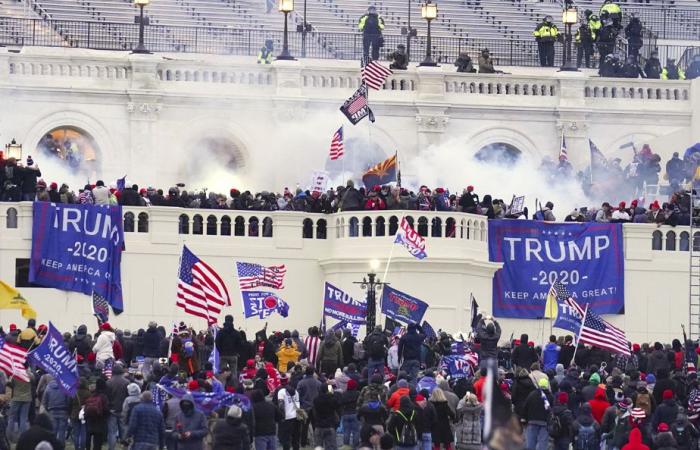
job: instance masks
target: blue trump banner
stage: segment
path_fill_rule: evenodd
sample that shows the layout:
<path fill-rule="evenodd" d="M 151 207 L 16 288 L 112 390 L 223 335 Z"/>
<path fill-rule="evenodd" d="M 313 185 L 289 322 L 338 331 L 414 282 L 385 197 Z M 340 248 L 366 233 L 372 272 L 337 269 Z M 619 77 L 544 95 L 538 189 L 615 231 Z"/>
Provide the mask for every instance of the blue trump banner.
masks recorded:
<path fill-rule="evenodd" d="M 246 318 L 255 317 L 262 319 L 269 317 L 273 312 L 277 312 L 283 317 L 288 317 L 289 305 L 282 299 L 273 293 L 261 291 L 242 291 L 243 305 L 244 313 Z"/>
<path fill-rule="evenodd" d="M 118 315 L 123 311 L 123 305 L 120 268 L 124 241 L 122 221 L 122 211 L 120 206 L 71 205 L 56 204 L 44 202 L 34 202 L 33 213 L 32 249 L 29 278 L 30 282 L 45 286 L 92 295 L 96 293 L 107 301 Z"/>
<path fill-rule="evenodd" d="M 420 323 L 428 307 L 428 304 L 416 298 L 388 286 L 384 286 L 382 298 L 382 313 L 388 317 L 396 321 L 409 324 L 414 323 Z"/>
<path fill-rule="evenodd" d="M 49 328 L 47 334 L 39 345 L 32 351 L 28 355 L 28 359 L 33 365 L 38 366 L 54 377 L 57 382 L 60 389 L 69 396 L 74 396 L 77 391 L 79 380 L 76 359 L 66 347 L 61 334 L 49 321 Z"/>
<path fill-rule="evenodd" d="M 545 305 L 550 285 L 558 281 L 569 290 L 572 298 L 582 304 L 588 303 L 595 312 L 602 314 L 624 314 L 624 264 L 622 230 L 621 224 L 590 223 L 574 223 L 559 224 L 530 221 L 489 220 L 489 259 L 493 262 L 503 263 L 503 268 L 496 272 L 493 282 L 493 316 L 519 318 L 542 318 L 545 314 Z"/>
<path fill-rule="evenodd" d="M 354 299 L 347 293 L 327 282 L 326 281 L 324 289 L 324 315 L 330 317 L 349 323 L 365 323 L 367 314 L 367 307 L 366 303 L 360 302 Z"/>

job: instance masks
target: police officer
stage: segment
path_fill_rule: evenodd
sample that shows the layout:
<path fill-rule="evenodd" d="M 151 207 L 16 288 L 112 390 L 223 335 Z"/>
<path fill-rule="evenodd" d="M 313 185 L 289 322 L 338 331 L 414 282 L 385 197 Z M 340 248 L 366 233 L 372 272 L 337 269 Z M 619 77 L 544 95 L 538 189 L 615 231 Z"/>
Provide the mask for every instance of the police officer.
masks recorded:
<path fill-rule="evenodd" d="M 618 34 L 618 30 L 610 23 L 608 23 L 601 28 L 597 38 L 597 44 L 599 56 L 599 61 L 601 66 L 607 56 L 613 52 L 615 44 Z"/>
<path fill-rule="evenodd" d="M 639 55 L 639 51 L 643 45 L 642 32 L 642 25 L 640 19 L 633 13 L 628 24 L 625 28 L 625 36 L 628 42 L 628 56 L 634 56 L 636 60 Z"/>
<path fill-rule="evenodd" d="M 257 64 L 271 64 L 273 57 L 273 41 L 270 39 L 266 39 L 265 43 L 258 53 Z"/>
<path fill-rule="evenodd" d="M 363 34 L 363 62 L 367 63 L 369 59 L 370 45 L 372 49 L 371 56 L 372 60 L 379 60 L 379 50 L 383 45 L 383 40 L 382 31 L 385 26 L 383 18 L 378 15 L 375 6 L 369 6 L 367 13 L 360 17 L 358 24 L 358 28 Z"/>
<path fill-rule="evenodd" d="M 546 16 L 543 21 L 538 25 L 533 33 L 538 44 L 538 50 L 541 67 L 552 67 L 554 64 L 554 44 L 559 34 L 558 28 L 552 22 L 552 16 Z"/>
<path fill-rule="evenodd" d="M 389 55 L 389 59 L 393 61 L 390 65 L 390 69 L 395 70 L 406 70 L 408 62 L 407 58 L 405 45 L 399 44 L 394 52 Z"/>
<path fill-rule="evenodd" d="M 603 25 L 599 17 L 599 16 L 592 14 L 588 17 L 588 23 L 594 42 L 597 40 L 598 34 Z"/>
<path fill-rule="evenodd" d="M 601 77 L 617 77 L 621 74 L 622 65 L 617 55 L 611 53 L 606 55 L 599 68 L 599 73 Z"/>
<path fill-rule="evenodd" d="M 575 42 L 577 49 L 577 67 L 581 67 L 582 63 L 585 57 L 585 67 L 590 69 L 590 63 L 593 52 L 593 45 L 594 39 L 589 25 L 585 19 L 581 21 L 581 22 L 575 36 Z"/>
<path fill-rule="evenodd" d="M 686 79 L 694 79 L 700 77 L 700 55 L 695 55 L 690 63 L 687 68 L 686 73 Z"/>
<path fill-rule="evenodd" d="M 613 26 L 619 30 L 621 29 L 622 13 L 620 6 L 611 0 L 605 0 L 599 11 L 600 15 L 602 19 L 609 18 L 612 22 Z"/>
<path fill-rule="evenodd" d="M 625 78 L 636 78 L 643 77 L 643 73 L 637 62 L 637 58 L 635 56 L 629 55 L 620 70 L 619 76 Z"/>
<path fill-rule="evenodd" d="M 650 56 L 647 60 L 644 67 L 644 73 L 646 78 L 653 79 L 660 79 L 661 75 L 662 69 L 658 55 L 658 51 L 652 51 Z"/>
<path fill-rule="evenodd" d="M 661 79 L 668 80 L 685 80 L 685 74 L 683 70 L 675 64 L 675 60 L 671 58 L 667 58 L 666 67 L 662 70 L 661 75 Z"/>

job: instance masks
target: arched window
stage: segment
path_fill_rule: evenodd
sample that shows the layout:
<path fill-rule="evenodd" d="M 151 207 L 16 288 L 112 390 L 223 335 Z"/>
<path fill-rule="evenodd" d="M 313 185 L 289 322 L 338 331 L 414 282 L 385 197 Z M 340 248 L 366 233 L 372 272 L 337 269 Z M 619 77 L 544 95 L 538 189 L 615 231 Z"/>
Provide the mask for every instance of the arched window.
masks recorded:
<path fill-rule="evenodd" d="M 492 143 L 481 148 L 473 157 L 479 161 L 489 163 L 495 163 L 504 166 L 512 166 L 518 162 L 522 154 L 521 150 L 508 143 Z"/>
<path fill-rule="evenodd" d="M 676 249 L 676 233 L 673 231 L 669 231 L 666 235 L 666 242 L 665 249 L 668 251 L 675 251 Z"/>
<path fill-rule="evenodd" d="M 695 232 L 693 236 L 693 251 L 700 251 L 700 232 Z"/>
<path fill-rule="evenodd" d="M 257 217 L 253 216 L 249 218 L 248 225 L 248 236 L 251 237 L 258 237 L 259 235 L 259 221 Z"/>
<path fill-rule="evenodd" d="M 319 219 L 316 223 L 316 239 L 326 239 L 327 235 L 327 221 L 324 219 Z"/>
<path fill-rule="evenodd" d="M 432 220 L 432 225 L 431 236 L 434 237 L 441 237 L 442 235 L 442 222 L 441 218 L 435 216 Z"/>
<path fill-rule="evenodd" d="M 455 238 L 457 233 L 456 232 L 456 222 L 454 218 L 448 218 L 446 221 L 446 229 L 445 233 L 446 235 L 445 237 L 451 238 Z"/>
<path fill-rule="evenodd" d="M 93 137 L 86 131 L 70 125 L 55 128 L 45 133 L 38 143 L 35 152 L 39 155 L 43 155 L 45 159 L 50 157 L 68 170 L 78 173 L 88 174 L 101 171 L 101 154 L 99 146 Z"/>
<path fill-rule="evenodd" d="M 124 232 L 134 232 L 135 221 L 135 217 L 133 213 L 131 212 L 127 212 L 124 214 L 123 221 L 123 226 Z"/>
<path fill-rule="evenodd" d="M 17 211 L 15 208 L 8 208 L 7 210 L 6 223 L 6 228 L 10 229 L 14 229 L 18 228 Z"/>
<path fill-rule="evenodd" d="M 351 217 L 349 221 L 348 220 L 349 232 L 349 237 L 357 237 L 359 234 L 359 221 L 357 217 Z"/>
<path fill-rule="evenodd" d="M 206 234 L 209 235 L 216 235 L 217 233 L 217 218 L 213 215 L 209 215 L 207 218 L 207 229 Z"/>
<path fill-rule="evenodd" d="M 657 230 L 653 232 L 652 237 L 652 250 L 662 250 L 662 244 L 663 234 L 658 230 Z M 700 234 L 700 233 L 695 233 L 697 234 L 695 235 Z"/>
<path fill-rule="evenodd" d="M 220 231 L 220 235 L 225 236 L 230 236 L 231 234 L 231 218 L 228 216 L 223 216 L 221 220 Z"/>
<path fill-rule="evenodd" d="M 147 213 L 143 212 L 139 213 L 138 218 L 137 231 L 140 233 L 147 233 L 149 229 L 149 218 Z"/>
<path fill-rule="evenodd" d="M 182 213 L 179 217 L 179 234 L 189 234 L 189 219 L 188 215 Z"/>
<path fill-rule="evenodd" d="M 245 221 L 244 217 L 240 216 L 235 217 L 234 228 L 234 235 L 237 236 L 245 236 Z"/>
<path fill-rule="evenodd" d="M 271 217 L 265 217 L 263 220 L 263 237 L 272 237 L 273 235 L 273 221 Z"/>
<path fill-rule="evenodd" d="M 193 216 L 193 224 L 192 228 L 193 228 L 192 234 L 197 235 L 202 235 L 204 230 L 203 229 L 203 217 L 198 214 Z"/>
<path fill-rule="evenodd" d="M 399 223 L 399 218 L 395 216 L 391 216 L 389 220 L 389 235 L 395 235 L 398 229 Z"/>
<path fill-rule="evenodd" d="M 420 236 L 427 237 L 428 235 L 428 219 L 425 217 L 420 217 L 418 220 L 418 227 L 417 231 Z"/>
<path fill-rule="evenodd" d="M 680 233 L 680 237 L 679 250 L 682 251 L 689 251 L 689 233 L 684 231 Z"/>
<path fill-rule="evenodd" d="M 364 217 L 362 221 L 362 236 L 364 237 L 368 237 L 372 235 L 372 219 L 369 217 Z"/>
<path fill-rule="evenodd" d="M 385 218 L 381 216 L 380 216 L 376 218 L 375 223 L 375 236 L 385 236 Z"/>
<path fill-rule="evenodd" d="M 303 220 L 302 237 L 304 239 L 312 239 L 313 237 L 313 222 L 311 219 L 307 218 Z"/>

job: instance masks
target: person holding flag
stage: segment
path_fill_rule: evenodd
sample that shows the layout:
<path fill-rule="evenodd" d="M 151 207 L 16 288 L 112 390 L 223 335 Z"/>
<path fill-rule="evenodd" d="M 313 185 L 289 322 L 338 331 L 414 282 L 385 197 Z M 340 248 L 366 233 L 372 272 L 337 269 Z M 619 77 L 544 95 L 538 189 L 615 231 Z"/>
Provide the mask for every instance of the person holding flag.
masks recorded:
<path fill-rule="evenodd" d="M 489 358 L 498 359 L 498 345 L 501 335 L 501 326 L 492 316 L 488 315 L 485 317 L 480 317 L 475 330 L 476 336 L 480 344 L 480 352 L 481 350 L 480 360 L 483 368 Z"/>

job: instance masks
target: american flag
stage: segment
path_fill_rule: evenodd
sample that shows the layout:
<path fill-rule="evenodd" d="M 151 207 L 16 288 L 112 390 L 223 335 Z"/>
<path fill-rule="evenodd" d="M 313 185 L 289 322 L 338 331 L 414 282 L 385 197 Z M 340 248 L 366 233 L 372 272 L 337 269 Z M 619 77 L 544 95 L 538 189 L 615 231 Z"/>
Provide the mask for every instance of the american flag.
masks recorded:
<path fill-rule="evenodd" d="M 343 134 L 343 127 L 341 126 L 334 134 L 332 140 L 330 148 L 330 160 L 336 160 L 344 155 Z"/>
<path fill-rule="evenodd" d="M 568 160 L 568 155 L 566 142 L 565 137 L 566 136 L 562 135 L 560 152 L 559 157 L 560 161 L 563 157 L 564 160 Z"/>
<path fill-rule="evenodd" d="M 176 306 L 183 308 L 186 313 L 206 319 L 209 325 L 215 324 L 223 306 L 231 306 L 231 301 L 225 283 L 217 273 L 208 265 L 194 255 L 188 248 L 184 245 L 181 260 L 178 282 Z"/>
<path fill-rule="evenodd" d="M 6 342 L 1 336 L 0 338 L 0 369 L 8 375 L 26 382 L 30 382 L 25 366 L 27 350 L 20 346 Z"/>
<path fill-rule="evenodd" d="M 437 335 L 434 329 L 427 321 L 423 321 L 422 328 L 425 335 L 429 338 L 437 338 Z"/>
<path fill-rule="evenodd" d="M 104 297 L 97 293 L 98 292 L 93 291 L 92 297 L 92 301 L 93 315 L 97 317 L 99 323 L 103 323 L 108 322 L 109 316 L 109 304 Z"/>
<path fill-rule="evenodd" d="M 584 314 L 584 320 L 580 332 L 579 342 L 588 344 L 617 353 L 619 353 L 630 356 L 630 352 L 628 342 L 624 332 L 609 323 L 603 319 L 597 314 L 587 307 Z"/>
<path fill-rule="evenodd" d="M 393 74 L 393 71 L 383 66 L 375 61 L 371 61 L 362 68 L 362 81 L 375 90 L 380 90 L 389 75 Z"/>
<path fill-rule="evenodd" d="M 241 290 L 257 288 L 262 286 L 278 289 L 283 289 L 284 279 L 286 272 L 286 265 L 281 265 L 265 267 L 261 265 L 240 262 L 236 262 L 239 281 L 239 285 Z"/>
<path fill-rule="evenodd" d="M 367 106 L 367 100 L 366 96 L 362 95 L 358 95 L 348 106 L 347 109 L 349 114 L 351 114 L 351 115 L 356 113 L 362 109 Z"/>
<path fill-rule="evenodd" d="M 112 378 L 112 376 L 114 361 L 113 359 L 107 359 L 109 360 L 105 361 L 104 366 L 102 372 L 103 376 L 108 380 Z"/>

